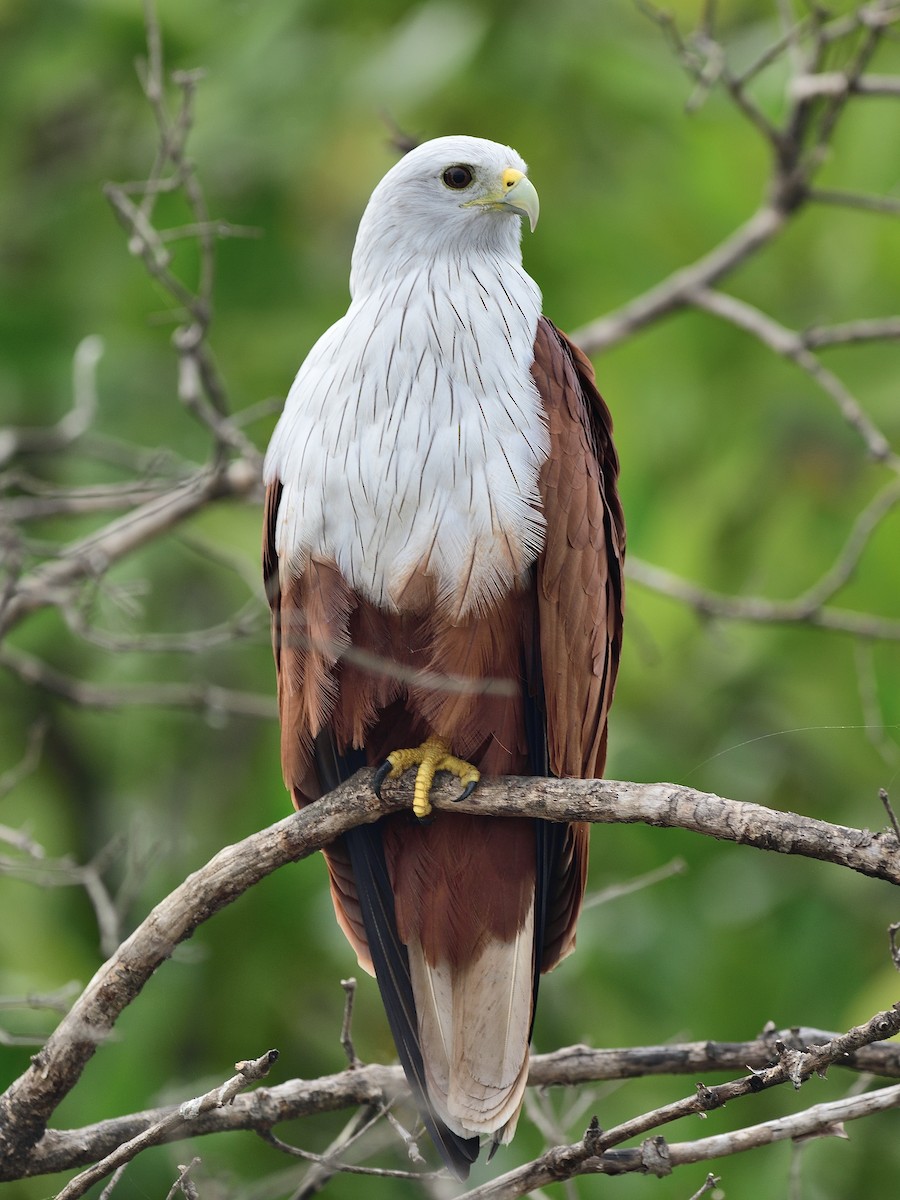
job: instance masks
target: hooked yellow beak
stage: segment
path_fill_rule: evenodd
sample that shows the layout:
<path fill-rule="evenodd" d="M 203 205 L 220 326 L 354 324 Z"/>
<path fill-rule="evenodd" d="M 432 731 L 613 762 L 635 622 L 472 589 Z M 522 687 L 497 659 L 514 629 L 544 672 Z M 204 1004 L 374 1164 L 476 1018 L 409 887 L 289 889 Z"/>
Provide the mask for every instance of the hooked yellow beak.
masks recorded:
<path fill-rule="evenodd" d="M 502 172 L 500 190 L 478 199 L 467 202 L 464 207 L 482 207 L 502 211 L 510 211 L 528 218 L 531 231 L 535 230 L 538 220 L 540 207 L 538 194 L 532 183 L 524 173 L 514 168 L 508 168 Z"/>

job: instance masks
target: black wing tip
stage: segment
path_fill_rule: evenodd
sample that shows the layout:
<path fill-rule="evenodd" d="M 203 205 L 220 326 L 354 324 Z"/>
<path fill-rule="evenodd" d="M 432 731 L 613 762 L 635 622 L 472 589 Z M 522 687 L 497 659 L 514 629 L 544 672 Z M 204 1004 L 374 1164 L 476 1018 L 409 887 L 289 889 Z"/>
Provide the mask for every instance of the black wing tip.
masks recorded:
<path fill-rule="evenodd" d="M 444 1124 L 434 1109 L 427 1092 L 406 948 L 399 938 L 394 915 L 394 901 L 385 862 L 380 823 L 357 827 L 344 835 L 352 866 L 371 955 L 388 1022 L 407 1081 L 424 1125 L 446 1167 L 461 1181 L 467 1180 L 470 1166 L 478 1157 L 480 1146 L 479 1137 L 467 1138 L 457 1134 Z"/>
<path fill-rule="evenodd" d="M 444 1164 L 457 1180 L 464 1182 L 468 1179 L 471 1165 L 477 1160 L 480 1150 L 480 1141 L 478 1137 L 464 1138 L 450 1130 L 435 1114 L 426 1100 L 426 1107 L 422 1114 L 423 1123 Z"/>
<path fill-rule="evenodd" d="M 333 790 L 367 764 L 365 751 L 351 749 L 344 752 L 339 751 L 331 729 L 324 729 L 314 739 L 314 757 L 317 776 L 323 794 Z"/>

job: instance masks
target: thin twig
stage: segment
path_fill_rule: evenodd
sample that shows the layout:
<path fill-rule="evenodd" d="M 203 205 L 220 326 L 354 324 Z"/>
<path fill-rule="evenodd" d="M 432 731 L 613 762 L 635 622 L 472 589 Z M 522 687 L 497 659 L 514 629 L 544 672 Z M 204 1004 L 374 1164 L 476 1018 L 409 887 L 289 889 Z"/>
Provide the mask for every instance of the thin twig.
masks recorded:
<path fill-rule="evenodd" d="M 733 296 L 704 287 L 698 287 L 689 297 L 692 304 L 725 320 L 756 337 L 775 353 L 793 362 L 808 374 L 833 400 L 847 424 L 861 437 L 871 458 L 890 466 L 896 471 L 900 471 L 900 457 L 892 449 L 888 440 L 864 411 L 858 401 L 836 375 L 821 364 L 804 343 L 801 335 L 783 326 L 761 310 Z"/>
<path fill-rule="evenodd" d="M 117 562 L 148 542 L 160 536 L 215 500 L 226 497 L 253 494 L 259 487 L 258 463 L 236 460 L 219 471 L 202 470 L 190 479 L 174 487 L 162 497 L 150 499 L 122 517 L 69 545 L 56 560 L 45 562 L 20 579 L 0 614 L 0 634 L 4 634 L 27 615 L 51 605 L 66 602 L 74 587 L 101 576 Z"/>
<path fill-rule="evenodd" d="M 898 846 L 900 846 L 900 825 L 893 809 L 887 790 L 882 788 L 879 792 L 879 798 L 886 811 L 892 827 Z"/>
<path fill-rule="evenodd" d="M 604 1142 L 606 1135 L 571 1146 L 554 1148 L 538 1159 L 468 1193 L 469 1200 L 517 1200 L 540 1186 L 565 1178 L 586 1174 L 620 1174 L 631 1172 L 667 1175 L 677 1167 L 732 1155 L 752 1148 L 782 1141 L 831 1136 L 844 1136 L 843 1122 L 862 1118 L 900 1106 L 900 1089 L 900 1084 L 864 1095 L 816 1105 L 796 1113 L 727 1133 L 690 1142 L 669 1144 L 660 1136 L 649 1138 L 636 1149 L 611 1149 L 598 1153 L 594 1141 Z"/>
<path fill-rule="evenodd" d="M 0 649 L 0 666 L 12 672 L 23 681 L 82 708 L 117 711 L 125 707 L 152 707 L 193 710 L 202 714 L 214 724 L 232 715 L 270 721 L 277 715 L 277 705 L 271 696 L 228 689 L 205 683 L 151 683 L 127 685 L 101 685 L 68 676 L 25 652 L 6 646 Z"/>
<path fill-rule="evenodd" d="M 216 1088 L 192 1100 L 184 1102 L 174 1113 L 120 1146 L 116 1150 L 69 1182 L 58 1194 L 56 1200 L 77 1200 L 95 1183 L 123 1165 L 131 1161 L 144 1149 L 159 1144 L 181 1124 L 189 1125 L 205 1112 L 215 1108 L 227 1106 L 241 1090 L 265 1077 L 278 1057 L 278 1051 L 270 1050 L 258 1059 L 235 1063 L 236 1074 Z"/>
<path fill-rule="evenodd" d="M 44 741 L 48 726 L 47 718 L 40 718 L 30 724 L 25 751 L 20 761 L 0 774 L 0 799 L 5 797 L 36 769 L 40 761 Z M 27 838 L 20 846 L 36 857 L 42 857 L 43 850 Z"/>
<path fill-rule="evenodd" d="M 626 564 L 627 579 L 693 608 L 700 616 L 767 624 L 802 624 L 831 631 L 851 634 L 862 638 L 889 641 L 900 641 L 900 620 L 828 607 L 812 609 L 804 597 L 794 600 L 778 601 L 760 597 L 730 595 L 716 592 L 685 580 L 664 568 L 646 562 L 632 555 Z"/>
<path fill-rule="evenodd" d="M 709 1173 L 701 1187 L 690 1197 L 690 1200 L 701 1200 L 702 1197 L 710 1192 L 714 1191 L 720 1182 L 720 1178 Z"/>
<path fill-rule="evenodd" d="M 890 340 L 900 340 L 900 317 L 854 321 L 836 325 L 812 327 L 800 333 L 803 344 L 812 349 L 871 341 Z"/>
<path fill-rule="evenodd" d="M 278 1138 L 269 1130 L 259 1131 L 263 1140 L 288 1155 L 327 1167 L 332 1171 L 381 1178 L 420 1181 L 424 1175 L 435 1176 L 434 1172 L 415 1172 L 368 1167 L 339 1161 L 329 1155 L 322 1155 L 296 1147 Z"/>
<path fill-rule="evenodd" d="M 805 100 L 815 97 L 844 97 L 851 93 L 855 95 L 900 97 L 900 78 L 893 76 L 867 75 L 855 78 L 843 70 L 809 75 L 799 75 L 792 79 L 789 86 L 789 92 L 792 97 L 799 100 Z"/>
<path fill-rule="evenodd" d="M 786 224 L 788 214 L 777 207 L 765 204 L 724 241 L 689 267 L 679 269 L 664 280 L 614 312 L 577 329 L 571 337 L 587 353 L 591 354 L 606 350 L 629 338 L 653 322 L 688 305 L 692 294 L 700 287 L 710 287 L 732 272 L 737 266 L 773 240 Z"/>
<path fill-rule="evenodd" d="M 46 427 L 12 427 L 0 428 L 0 467 L 17 455 L 34 453 L 49 454 L 65 449 L 84 434 L 93 421 L 97 410 L 96 369 L 104 351 L 103 340 L 96 336 L 88 336 L 77 345 L 73 359 L 73 399 L 71 409 L 53 425 Z"/>
<path fill-rule="evenodd" d="M 888 196 L 870 195 L 835 189 L 817 189 L 810 189 L 809 200 L 823 204 L 861 210 L 893 216 L 900 215 L 900 199 Z"/>
<path fill-rule="evenodd" d="M 202 1161 L 199 1157 L 195 1157 L 187 1164 L 178 1166 L 179 1174 L 167 1195 L 166 1200 L 174 1200 L 176 1192 L 180 1191 L 186 1200 L 200 1200 L 199 1192 L 188 1176 L 192 1169 Z"/>
<path fill-rule="evenodd" d="M 127 1168 L 129 1163 L 122 1163 L 113 1174 L 109 1182 L 103 1189 L 99 1196 L 99 1200 L 109 1200 Z"/>
<path fill-rule="evenodd" d="M 623 883 L 610 885 L 590 894 L 584 901 L 583 910 L 599 906 L 627 896 L 687 871 L 687 864 L 683 858 L 677 857 L 662 866 Z"/>
<path fill-rule="evenodd" d="M 345 994 L 345 1000 L 340 1037 L 340 1042 L 351 1068 L 355 1068 L 362 1065 L 362 1061 L 357 1057 L 352 1037 L 352 1018 L 354 1001 L 357 984 L 355 978 L 347 978 L 340 981 Z"/>

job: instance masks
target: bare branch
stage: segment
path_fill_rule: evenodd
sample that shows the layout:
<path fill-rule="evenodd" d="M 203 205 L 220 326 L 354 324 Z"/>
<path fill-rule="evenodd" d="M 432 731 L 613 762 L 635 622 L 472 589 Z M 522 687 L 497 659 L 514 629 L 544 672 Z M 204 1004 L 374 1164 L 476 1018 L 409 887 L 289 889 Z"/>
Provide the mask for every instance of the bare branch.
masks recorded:
<path fill-rule="evenodd" d="M 892 197 L 875 195 L 868 195 L 833 189 L 816 189 L 810 189 L 809 199 L 819 203 L 841 207 L 852 208 L 894 216 L 900 215 L 900 200 Z"/>
<path fill-rule="evenodd" d="M 796 100 L 806 100 L 816 97 L 843 97 L 850 94 L 900 97 L 900 78 L 893 76 L 867 75 L 855 79 L 842 70 L 811 75 L 798 75 L 791 80 L 789 86 L 789 95 Z"/>
<path fill-rule="evenodd" d="M 819 326 L 808 329 L 800 334 L 804 344 L 810 348 L 816 348 L 870 341 L 900 339 L 900 316 L 890 318 L 854 321 L 830 326 Z"/>
<path fill-rule="evenodd" d="M 368 1167 L 339 1161 L 336 1156 L 336 1152 L 340 1145 L 345 1145 L 353 1139 L 349 1138 L 330 1147 L 326 1154 L 317 1154 L 291 1145 L 278 1138 L 269 1131 L 265 1131 L 260 1134 L 264 1140 L 282 1152 L 294 1157 L 301 1158 L 325 1169 L 322 1176 L 326 1179 L 339 1172 L 376 1177 L 420 1181 L 425 1177 L 427 1173 Z M 310 1194 L 309 1189 L 304 1186 L 303 1193 Z M 434 1177 L 436 1173 L 428 1172 L 427 1177 Z M 353 1137 L 358 1136 L 358 1131 L 352 1130 Z"/>
<path fill-rule="evenodd" d="M 102 1160 L 70 1181 L 58 1194 L 56 1200 L 77 1200 L 94 1184 L 133 1159 L 146 1148 L 160 1144 L 181 1124 L 189 1124 L 204 1112 L 229 1105 L 238 1093 L 251 1084 L 265 1077 L 278 1057 L 278 1051 L 270 1050 L 258 1059 L 235 1063 L 236 1074 L 220 1086 L 179 1106 L 175 1112 L 122 1145 Z"/>
<path fill-rule="evenodd" d="M 67 448 L 89 428 L 97 411 L 96 369 L 103 352 L 103 342 L 99 337 L 90 336 L 83 339 L 76 348 L 73 359 L 73 401 L 71 409 L 54 425 L 44 428 L 0 428 L 0 466 L 20 453 L 51 453 Z"/>
<path fill-rule="evenodd" d="M 667 1075 L 701 1076 L 713 1072 L 739 1072 L 763 1070 L 777 1063 L 779 1043 L 799 1052 L 807 1048 L 832 1043 L 841 1035 L 805 1027 L 768 1030 L 749 1042 L 700 1041 L 618 1049 L 594 1049 L 582 1045 L 531 1056 L 528 1086 L 542 1088 Z M 173 1136 L 193 1137 L 237 1130 L 265 1130 L 277 1124 L 318 1113 L 362 1106 L 379 1112 L 407 1091 L 401 1067 L 361 1065 L 312 1081 L 296 1079 L 237 1098 L 228 1108 L 207 1111 Z M 27 1175 L 47 1174 L 86 1165 L 108 1155 L 119 1145 L 178 1113 L 178 1106 L 170 1105 L 71 1130 L 48 1130 L 24 1164 Z M 891 1042 L 875 1042 L 850 1050 L 836 1060 L 835 1066 L 900 1080 L 900 1046 Z"/>
<path fill-rule="evenodd" d="M 40 719 L 32 723 L 29 730 L 26 748 L 20 762 L 0 774 L 0 800 L 7 795 L 35 770 L 39 763 L 47 728 L 46 720 Z M 35 844 L 26 839 L 22 846 L 30 853 L 35 853 Z M 43 851 L 37 846 L 37 856 L 43 855 Z M 14 840 L 6 836 L 7 841 Z"/>
<path fill-rule="evenodd" d="M 698 288 L 690 296 L 691 303 L 726 320 L 756 337 L 775 353 L 792 361 L 813 378 L 835 403 L 847 424 L 859 434 L 873 460 L 884 463 L 896 471 L 900 471 L 900 457 L 892 449 L 888 441 L 863 410 L 859 403 L 837 376 L 822 365 L 804 343 L 802 336 L 786 328 L 758 309 L 732 296 L 705 288 Z"/>
<path fill-rule="evenodd" d="M 796 600 L 778 601 L 757 597 L 733 596 L 715 592 L 684 580 L 667 570 L 631 556 L 626 565 L 626 574 L 629 579 L 691 607 L 702 616 L 761 623 L 801 623 L 836 632 L 848 633 L 867 639 L 900 640 L 900 621 L 868 614 L 830 608 L 811 609 L 805 596 Z"/>
<path fill-rule="evenodd" d="M 815 1106 L 801 1112 L 731 1132 L 691 1142 L 669 1144 L 661 1137 L 649 1139 L 636 1149 L 613 1149 L 598 1155 L 587 1137 L 583 1143 L 551 1150 L 537 1160 L 467 1193 L 469 1200 L 516 1200 L 537 1188 L 563 1179 L 585 1174 L 617 1175 L 630 1172 L 666 1175 L 679 1166 L 704 1162 L 781 1141 L 830 1136 L 844 1136 L 843 1123 L 897 1107 L 900 1103 L 900 1085 Z"/>
<path fill-rule="evenodd" d="M 879 796 L 880 800 L 886 811 L 897 842 L 898 848 L 900 848 L 900 825 L 894 812 L 890 799 L 889 794 L 886 789 L 880 789 Z"/>
<path fill-rule="evenodd" d="M 700 1200 L 705 1195 L 715 1190 L 721 1179 L 710 1172 L 702 1185 L 690 1198 L 690 1200 Z"/>
<path fill-rule="evenodd" d="M 58 559 L 42 564 L 18 581 L 0 613 L 0 634 L 5 633 L 24 617 L 44 607 L 65 601 L 73 587 L 103 574 L 115 563 L 192 515 L 214 499 L 253 494 L 259 487 L 258 464 L 237 459 L 218 471 L 203 470 L 161 496 L 150 499 L 131 512 L 67 547 Z"/>
<path fill-rule="evenodd" d="M 588 909 L 605 904 L 649 887 L 677 875 L 684 874 L 688 866 L 683 858 L 677 857 L 663 866 L 623 883 L 610 885 L 590 894 L 585 900 L 582 909 Z"/>
<path fill-rule="evenodd" d="M 352 827 L 410 804 L 409 790 L 401 786 L 379 801 L 370 790 L 370 772 L 359 772 L 351 781 L 302 811 L 222 851 L 162 901 L 97 974 L 34 1061 L 33 1066 L 0 1097 L 0 1162 L 23 1157 L 41 1137 L 51 1114 L 76 1082 L 100 1042 L 107 1038 L 123 1009 L 132 1002 L 154 971 L 197 926 L 281 865 L 305 857 Z M 873 877 L 900 883 L 900 852 L 892 834 L 869 833 L 731 800 L 669 784 L 638 784 L 598 780 L 510 779 L 484 782 L 475 797 L 457 805 L 446 787 L 435 788 L 435 806 L 482 814 L 528 816 L 560 821 L 585 820 L 606 823 L 644 823 L 680 828 L 758 848 L 824 860 Z"/>
<path fill-rule="evenodd" d="M 62 615 L 69 629 L 91 645 L 115 653 L 126 651 L 145 653 L 203 654 L 221 645 L 231 644 L 240 639 L 262 634 L 264 622 L 264 605 L 258 597 L 249 601 L 227 620 L 211 626 L 186 632 L 169 634 L 140 632 L 132 635 L 125 635 L 99 629 L 89 622 L 81 609 L 65 608 Z"/>
<path fill-rule="evenodd" d="M 860 701 L 866 738 L 889 768 L 894 772 L 900 765 L 900 746 L 887 734 L 891 726 L 887 721 L 880 704 L 873 660 L 873 642 L 858 640 L 853 647 Z M 891 818 L 890 802 L 886 799 L 887 794 L 882 788 L 881 799 Z M 900 830 L 892 820 L 892 824 L 900 842 Z"/>
<path fill-rule="evenodd" d="M 307 1200 L 321 1191 L 331 1178 L 347 1168 L 341 1157 L 378 1124 L 387 1113 L 374 1105 L 363 1105 L 355 1112 L 342 1130 L 321 1155 L 310 1155 L 273 1137 L 270 1131 L 261 1131 L 260 1136 L 282 1152 L 295 1156 L 313 1159 L 311 1165 L 304 1177 L 302 1183 L 291 1196 L 291 1200 Z M 423 1173 L 413 1177 L 420 1181 L 425 1177 Z"/>
<path fill-rule="evenodd" d="M 0 516 L 10 523 L 21 523 L 57 515 L 84 515 L 132 508 L 140 502 L 165 495 L 173 485 L 173 480 L 162 477 L 151 480 L 130 480 L 124 483 L 65 488 L 49 485 L 17 471 L 13 479 L 7 474 L 6 481 L 10 486 L 14 485 L 27 494 L 7 497 L 0 501 Z"/>
<path fill-rule="evenodd" d="M 188 1177 L 190 1171 L 201 1161 L 199 1157 L 195 1157 L 186 1165 L 178 1164 L 179 1175 L 167 1195 L 166 1200 L 174 1200 L 176 1192 L 180 1191 L 187 1200 L 200 1200 L 199 1192 Z M 125 1165 L 117 1169 L 113 1179 L 125 1169 Z"/>
<path fill-rule="evenodd" d="M 0 665 L 18 676 L 22 681 L 84 708 L 116 711 L 126 706 L 170 708 L 196 710 L 217 722 L 225 716 L 241 716 L 266 720 L 275 718 L 278 709 L 272 696 L 239 691 L 205 683 L 152 683 L 128 685 L 100 685 L 68 676 L 25 652 L 6 647 L 0 648 Z"/>
<path fill-rule="evenodd" d="M 72 1002 L 80 991 L 80 985 L 73 981 L 49 993 L 30 993 L 20 997 L 0 997 L 0 1010 L 21 1008 L 32 1009 L 47 1009 L 62 1014 L 68 1011 Z"/>
<path fill-rule="evenodd" d="M 692 293 L 700 288 L 712 286 L 748 258 L 774 239 L 784 226 L 788 214 L 776 207 L 765 204 L 733 234 L 691 266 L 679 270 L 615 312 L 577 329 L 571 336 L 581 349 L 590 354 L 606 350 L 632 336 L 653 322 L 690 304 Z"/>
<path fill-rule="evenodd" d="M 345 993 L 345 1003 L 340 1036 L 340 1042 L 347 1058 L 348 1063 L 351 1068 L 355 1068 L 361 1065 L 361 1061 L 356 1054 L 352 1038 L 352 1015 L 357 983 L 355 978 L 341 979 L 341 986 Z"/>

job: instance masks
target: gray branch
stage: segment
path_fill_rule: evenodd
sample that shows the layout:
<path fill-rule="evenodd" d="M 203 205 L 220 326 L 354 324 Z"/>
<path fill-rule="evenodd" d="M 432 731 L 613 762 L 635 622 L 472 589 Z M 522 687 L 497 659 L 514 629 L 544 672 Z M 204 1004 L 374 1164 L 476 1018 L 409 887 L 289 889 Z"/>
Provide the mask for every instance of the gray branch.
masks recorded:
<path fill-rule="evenodd" d="M 766 1069 L 778 1059 L 778 1042 L 797 1050 L 831 1043 L 839 1034 L 801 1027 L 768 1031 L 751 1041 L 722 1043 L 713 1040 L 616 1049 L 595 1049 L 580 1045 L 530 1057 L 529 1087 L 542 1088 L 656 1076 L 692 1075 L 701 1077 L 712 1072 L 741 1072 Z M 245 1130 L 267 1130 L 278 1124 L 316 1114 L 366 1106 L 381 1109 L 408 1092 L 401 1067 L 358 1064 L 339 1073 L 310 1081 L 297 1078 L 238 1097 L 226 1108 L 215 1108 L 169 1129 L 166 1140 Z M 109 1155 L 119 1146 L 181 1113 L 183 1106 L 169 1105 L 69 1130 L 48 1130 L 27 1159 L 26 1172 L 31 1177 L 89 1165 Z M 873 1042 L 839 1057 L 837 1066 L 887 1078 L 900 1079 L 900 1046 L 889 1042 Z"/>
<path fill-rule="evenodd" d="M 280 866 L 304 858 L 355 826 L 410 804 L 409 789 L 400 785 L 379 801 L 370 790 L 370 772 L 362 772 L 319 802 L 223 850 L 164 899 L 100 969 L 27 1070 L 0 1098 L 0 1180 L 15 1178 L 45 1130 L 52 1113 L 77 1082 L 97 1047 L 109 1037 L 120 1014 L 136 997 L 152 974 L 199 925 Z M 612 781 L 511 778 L 484 782 L 475 797 L 457 806 L 452 789 L 440 784 L 433 795 L 437 808 L 502 816 L 529 816 L 558 821 L 585 820 L 598 823 L 641 823 L 681 829 L 761 849 L 819 859 L 874 877 L 900 884 L 900 848 L 893 833 L 858 830 L 697 791 L 674 784 L 640 784 Z"/>

